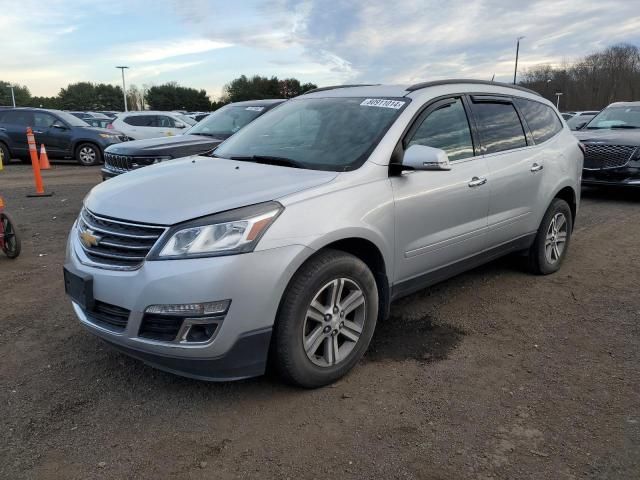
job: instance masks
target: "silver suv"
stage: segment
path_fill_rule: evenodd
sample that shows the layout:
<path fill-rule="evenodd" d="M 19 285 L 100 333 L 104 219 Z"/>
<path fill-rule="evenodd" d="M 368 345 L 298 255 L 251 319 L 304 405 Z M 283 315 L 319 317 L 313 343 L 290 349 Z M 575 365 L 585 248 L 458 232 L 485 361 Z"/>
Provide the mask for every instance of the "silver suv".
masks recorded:
<path fill-rule="evenodd" d="M 530 91 L 508 85 L 470 80 L 449 80 L 405 86 L 346 86 L 318 89 L 276 107 L 219 146 L 213 158 L 195 156 L 131 172 L 92 189 L 69 236 L 64 283 L 80 322 L 93 333 L 128 354 L 164 370 L 191 377 L 210 380 L 238 379 L 263 374 L 268 358 L 287 381 L 306 387 L 317 387 L 334 381 L 352 369 L 367 349 L 377 322 L 387 316 L 391 301 L 510 252 L 526 252 L 532 271 L 540 275 L 557 271 L 565 258 L 579 201 L 583 152 L 551 103 Z"/>

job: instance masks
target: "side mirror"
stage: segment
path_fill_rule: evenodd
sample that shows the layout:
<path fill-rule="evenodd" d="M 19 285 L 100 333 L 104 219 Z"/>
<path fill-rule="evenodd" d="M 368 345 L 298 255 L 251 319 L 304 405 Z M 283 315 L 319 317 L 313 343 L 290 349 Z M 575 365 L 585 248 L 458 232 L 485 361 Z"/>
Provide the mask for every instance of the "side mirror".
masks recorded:
<path fill-rule="evenodd" d="M 405 152 L 403 157 L 402 166 L 408 169 L 415 170 L 436 170 L 445 171 L 451 169 L 447 153 L 443 150 L 427 146 L 413 144 Z"/>

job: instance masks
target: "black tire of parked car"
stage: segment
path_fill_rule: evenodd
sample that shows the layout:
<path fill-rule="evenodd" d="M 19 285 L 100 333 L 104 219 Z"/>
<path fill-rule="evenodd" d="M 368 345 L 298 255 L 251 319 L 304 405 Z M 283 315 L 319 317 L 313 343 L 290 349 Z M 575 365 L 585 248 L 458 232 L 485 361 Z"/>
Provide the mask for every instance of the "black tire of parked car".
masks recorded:
<path fill-rule="evenodd" d="M 92 143 L 80 143 L 76 148 L 75 153 L 75 157 L 79 164 L 83 166 L 90 166 L 97 165 L 102 163 L 102 152 L 100 148 L 96 145 Z"/>
<path fill-rule="evenodd" d="M 0 142 L 0 161 L 1 161 L 3 165 L 5 165 L 9 163 L 11 158 L 10 153 L 8 148 L 4 143 Z"/>
<path fill-rule="evenodd" d="M 561 199 L 555 198 L 547 210 L 540 225 L 534 242 L 529 251 L 529 267 L 533 274 L 544 275 L 553 273 L 559 270 L 565 258 L 569 248 L 573 225 L 573 219 L 571 210 L 567 202 Z M 545 252 L 547 248 L 548 236 L 552 221 L 560 215 L 566 219 L 566 240 L 564 244 L 560 255 L 555 262 L 549 261 Z"/>
<path fill-rule="evenodd" d="M 306 388 L 315 388 L 332 383 L 350 371 L 366 352 L 375 329 L 378 313 L 378 292 L 374 276 L 366 264 L 353 255 L 335 250 L 325 250 L 308 260 L 293 277 L 282 299 L 274 328 L 271 361 L 285 382 Z M 317 292 L 326 284 L 337 278 L 346 278 L 356 281 L 365 297 L 365 319 L 359 339 L 347 357 L 335 365 L 323 367 L 313 364 L 305 352 L 303 342 L 303 331 L 308 309 Z"/>

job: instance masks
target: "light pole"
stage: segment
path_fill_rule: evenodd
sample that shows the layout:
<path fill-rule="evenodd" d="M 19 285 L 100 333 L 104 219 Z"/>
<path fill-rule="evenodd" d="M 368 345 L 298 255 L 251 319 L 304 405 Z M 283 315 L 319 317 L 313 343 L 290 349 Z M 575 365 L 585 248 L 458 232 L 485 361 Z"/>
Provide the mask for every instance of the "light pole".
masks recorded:
<path fill-rule="evenodd" d="M 11 89 L 12 103 L 12 104 L 15 109 L 16 105 L 14 93 L 14 86 L 12 85 L 10 85 L 7 87 Z"/>
<path fill-rule="evenodd" d="M 520 40 L 524 39 L 525 37 L 526 36 L 521 36 L 517 38 L 517 42 L 516 53 L 515 62 L 514 75 L 513 82 L 514 86 L 516 84 L 517 70 L 518 66 L 519 48 Z"/>
<path fill-rule="evenodd" d="M 125 79 L 124 70 L 130 68 L 127 66 L 116 66 L 116 68 L 121 69 L 122 75 L 123 94 L 124 100 L 124 111 L 126 112 L 128 111 L 127 104 L 126 92 Z"/>
<path fill-rule="evenodd" d="M 560 96 L 564 95 L 563 94 L 562 92 L 556 92 L 555 94 L 557 98 L 556 107 L 559 111 L 559 106 Z"/>

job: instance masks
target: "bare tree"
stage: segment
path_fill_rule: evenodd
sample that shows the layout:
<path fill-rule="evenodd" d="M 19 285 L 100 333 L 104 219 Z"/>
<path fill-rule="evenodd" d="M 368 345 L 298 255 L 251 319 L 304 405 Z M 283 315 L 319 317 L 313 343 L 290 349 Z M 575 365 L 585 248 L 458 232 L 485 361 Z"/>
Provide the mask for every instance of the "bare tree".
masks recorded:
<path fill-rule="evenodd" d="M 572 65 L 564 64 L 555 68 L 549 65 L 539 65 L 524 72 L 520 84 L 538 92 L 546 98 L 555 102 L 555 92 L 562 92 L 562 110 L 581 110 L 600 109 L 615 101 L 623 101 L 640 100 L 640 51 L 637 46 L 626 44 L 618 44 L 601 51 L 588 55 Z"/>

